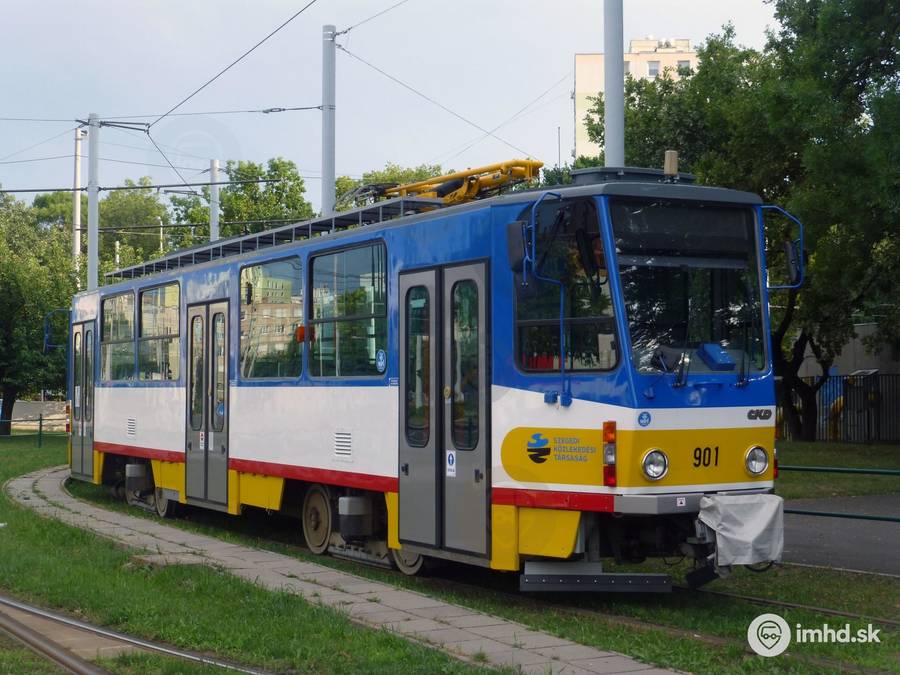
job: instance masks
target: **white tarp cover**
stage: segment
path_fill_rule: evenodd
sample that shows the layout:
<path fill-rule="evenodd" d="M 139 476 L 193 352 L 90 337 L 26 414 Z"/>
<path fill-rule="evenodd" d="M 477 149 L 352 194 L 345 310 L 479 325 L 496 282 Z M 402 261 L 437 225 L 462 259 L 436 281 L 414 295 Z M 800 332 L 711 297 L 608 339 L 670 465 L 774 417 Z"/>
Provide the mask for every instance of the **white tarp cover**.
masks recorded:
<path fill-rule="evenodd" d="M 716 566 L 753 564 L 780 560 L 783 552 L 783 498 L 769 494 L 753 494 L 749 495 L 709 495 L 701 498 L 699 520 L 716 532 Z"/>

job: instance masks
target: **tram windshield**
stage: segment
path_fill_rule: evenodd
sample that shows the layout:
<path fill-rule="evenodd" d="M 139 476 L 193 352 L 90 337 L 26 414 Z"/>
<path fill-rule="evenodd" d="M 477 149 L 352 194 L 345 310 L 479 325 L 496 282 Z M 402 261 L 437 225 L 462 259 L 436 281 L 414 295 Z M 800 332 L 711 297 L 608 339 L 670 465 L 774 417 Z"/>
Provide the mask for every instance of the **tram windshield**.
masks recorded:
<path fill-rule="evenodd" d="M 753 209 L 746 207 L 733 207 L 685 202 L 614 200 L 609 205 L 635 366 L 641 372 L 677 372 L 676 382 L 684 383 L 691 372 L 733 372 L 739 380 L 744 380 L 750 372 L 764 370 L 765 362 L 759 270 Z"/>

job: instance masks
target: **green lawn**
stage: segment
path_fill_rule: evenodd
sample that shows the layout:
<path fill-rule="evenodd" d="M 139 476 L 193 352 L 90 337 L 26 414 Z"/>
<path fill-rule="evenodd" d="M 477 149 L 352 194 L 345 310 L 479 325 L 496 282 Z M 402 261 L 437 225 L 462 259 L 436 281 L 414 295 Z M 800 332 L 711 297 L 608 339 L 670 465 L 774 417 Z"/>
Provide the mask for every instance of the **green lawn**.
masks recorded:
<path fill-rule="evenodd" d="M 92 533 L 49 520 L 11 502 L 4 494 L 0 499 L 0 521 L 7 524 L 0 531 L 0 592 L 37 604 L 60 609 L 84 619 L 136 635 L 240 661 L 278 672 L 355 673 L 361 672 L 454 673 L 470 670 L 469 666 L 443 654 L 391 634 L 358 626 L 336 611 L 308 603 L 298 596 L 280 592 L 271 592 L 206 566 L 169 566 L 161 568 L 135 563 L 130 552 Z M 6 439 L 0 445 L 0 482 L 42 467 L 65 462 L 65 439 L 59 436 L 48 438 L 44 448 L 37 449 L 31 440 Z M 2 650 L 0 672 L 23 672 L 10 664 L 24 663 L 25 656 L 14 650 Z M 170 668 L 154 657 L 147 657 L 150 672 L 185 672 L 184 666 Z M 130 663 L 126 658 L 115 667 L 123 672 L 145 672 L 140 662 Z"/>
<path fill-rule="evenodd" d="M 676 593 L 672 595 L 586 595 L 579 598 L 570 595 L 547 598 L 553 606 L 538 597 L 532 598 L 517 594 L 517 576 L 446 563 L 430 578 L 409 578 L 393 572 L 312 554 L 298 545 L 302 538 L 296 521 L 249 508 L 240 519 L 201 509 L 189 509 L 172 524 L 234 542 L 272 550 L 426 593 L 462 605 L 515 620 L 578 642 L 628 654 L 654 664 L 697 672 L 777 672 L 789 667 L 794 672 L 818 673 L 827 670 L 820 661 L 802 660 L 808 657 L 844 662 L 844 668 L 892 669 L 898 644 L 896 633 L 889 636 L 883 645 L 804 645 L 792 650 L 795 659 L 763 659 L 745 653 L 746 627 L 753 618 L 768 609 L 739 600 L 695 593 Z M 900 620 L 900 581 L 870 575 L 784 566 L 759 575 L 740 569 L 730 579 L 713 582 L 708 588 Z M 82 483 L 70 483 L 70 492 L 108 508 L 122 510 L 140 517 L 155 517 L 111 499 L 107 490 Z M 802 611 L 777 611 L 789 621 L 811 626 L 844 622 L 833 617 Z M 669 567 L 658 561 L 633 568 L 671 573 L 679 581 L 690 568 L 684 563 Z M 610 617 L 584 616 L 584 608 L 606 612 Z"/>
<path fill-rule="evenodd" d="M 900 469 L 900 445 L 872 445 L 825 442 L 802 442 L 778 441 L 779 465 Z M 884 494 L 900 492 L 900 476 L 882 476 L 803 472 L 799 471 L 782 471 L 776 483 L 776 492 L 786 499 L 835 497 L 842 496 Z"/>

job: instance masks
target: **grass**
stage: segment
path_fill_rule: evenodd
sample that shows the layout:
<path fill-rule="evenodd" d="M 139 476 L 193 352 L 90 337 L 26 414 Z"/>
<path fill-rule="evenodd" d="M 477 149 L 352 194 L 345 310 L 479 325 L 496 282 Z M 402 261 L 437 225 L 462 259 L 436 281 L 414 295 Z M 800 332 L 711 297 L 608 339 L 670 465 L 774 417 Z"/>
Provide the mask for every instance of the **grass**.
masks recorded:
<path fill-rule="evenodd" d="M 900 445 L 870 445 L 827 442 L 800 442 L 778 441 L 779 465 L 820 466 L 860 468 L 879 468 L 900 469 Z M 884 476 L 782 471 L 776 483 L 776 492 L 786 499 L 820 498 L 886 494 L 900 492 L 900 476 Z"/>
<path fill-rule="evenodd" d="M 60 609 L 78 617 L 131 634 L 229 658 L 279 672 L 350 673 L 364 672 L 453 673 L 468 671 L 471 667 L 446 655 L 386 632 L 358 626 L 336 611 L 309 603 L 289 593 L 267 591 L 214 569 L 202 566 L 170 566 L 159 568 L 135 563 L 130 552 L 92 533 L 41 517 L 9 501 L 5 494 L 0 499 L 0 521 L 7 524 L 0 531 L 0 590 L 23 600 Z M 0 482 L 41 467 L 65 462 L 65 438 L 50 437 L 42 449 L 10 439 L 0 445 Z M 123 672 L 143 672 L 139 664 L 131 666 L 127 660 L 122 662 Z M 157 672 L 183 672 L 184 668 L 173 670 L 157 661 Z M 0 672 L 20 672 L 13 667 Z"/>
<path fill-rule="evenodd" d="M 508 618 L 577 642 L 624 653 L 657 665 L 699 672 L 774 672 L 789 668 L 794 672 L 823 672 L 829 669 L 820 662 L 802 660 L 807 657 L 843 662 L 847 668 L 894 669 L 898 646 L 897 633 L 883 633 L 882 645 L 803 645 L 790 649 L 796 660 L 764 659 L 746 653 L 745 631 L 750 621 L 763 611 L 775 611 L 790 622 L 810 627 L 825 624 L 843 626 L 845 620 L 808 611 L 765 608 L 736 599 L 696 593 L 677 593 L 670 595 L 563 595 L 546 598 L 567 605 L 563 608 L 517 594 L 517 576 L 460 565 L 444 564 L 433 578 L 409 578 L 397 573 L 332 558 L 315 556 L 297 545 L 302 539 L 297 521 L 249 508 L 241 519 L 191 508 L 172 524 L 230 541 L 271 550 L 407 588 L 488 613 Z M 897 620 L 900 616 L 900 581 L 871 575 L 788 566 L 779 566 L 761 575 L 739 568 L 731 578 L 714 582 L 708 589 L 758 596 Z M 154 517 L 111 499 L 105 489 L 81 483 L 70 484 L 71 493 L 110 508 L 149 518 Z M 640 566 L 643 571 L 666 571 L 679 581 L 690 568 L 683 564 L 667 568 L 661 561 Z M 612 616 L 586 616 L 580 610 L 598 610 Z M 848 621 L 856 628 L 866 622 Z"/>

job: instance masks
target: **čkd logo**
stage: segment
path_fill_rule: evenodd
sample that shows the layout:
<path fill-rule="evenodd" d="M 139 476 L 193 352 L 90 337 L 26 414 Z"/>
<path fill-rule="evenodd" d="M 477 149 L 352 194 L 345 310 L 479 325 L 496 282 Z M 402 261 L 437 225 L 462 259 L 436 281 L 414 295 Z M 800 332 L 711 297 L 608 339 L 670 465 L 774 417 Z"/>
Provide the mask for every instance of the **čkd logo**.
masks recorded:
<path fill-rule="evenodd" d="M 531 440 L 527 444 L 527 451 L 531 460 L 536 463 L 544 463 L 547 459 L 551 452 L 549 445 L 550 441 L 540 433 L 535 433 L 531 436 Z"/>
<path fill-rule="evenodd" d="M 772 416 L 772 411 L 768 409 L 750 409 L 747 414 L 747 418 L 751 420 L 769 420 Z"/>

